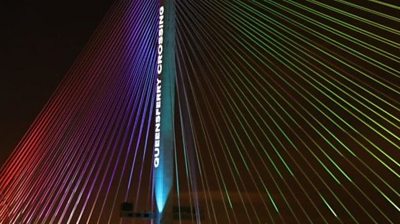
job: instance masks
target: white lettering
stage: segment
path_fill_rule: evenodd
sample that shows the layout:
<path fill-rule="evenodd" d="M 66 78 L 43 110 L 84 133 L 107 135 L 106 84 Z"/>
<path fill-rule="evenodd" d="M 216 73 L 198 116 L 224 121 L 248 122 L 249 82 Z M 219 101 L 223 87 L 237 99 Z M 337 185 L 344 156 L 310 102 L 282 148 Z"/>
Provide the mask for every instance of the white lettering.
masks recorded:
<path fill-rule="evenodd" d="M 161 121 L 161 82 L 162 82 L 160 77 L 157 77 L 156 97 L 155 126 L 154 159 L 153 164 L 155 169 L 156 167 L 157 169 L 160 163 L 160 139 L 161 135 L 160 131 Z M 159 12 L 159 30 L 158 35 L 157 60 L 157 72 L 158 76 L 161 76 L 163 68 L 162 64 L 163 64 L 163 45 L 164 23 L 164 8 L 165 7 L 161 6 Z"/>

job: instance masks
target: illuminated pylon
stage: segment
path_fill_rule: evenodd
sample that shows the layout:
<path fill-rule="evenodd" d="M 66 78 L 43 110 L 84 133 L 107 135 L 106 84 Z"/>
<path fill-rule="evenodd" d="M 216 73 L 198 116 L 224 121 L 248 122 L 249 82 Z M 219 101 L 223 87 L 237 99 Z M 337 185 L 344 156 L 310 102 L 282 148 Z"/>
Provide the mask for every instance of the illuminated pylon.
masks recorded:
<path fill-rule="evenodd" d="M 153 173 L 154 177 L 154 187 L 156 206 L 156 223 L 172 223 L 172 199 L 171 194 L 174 181 L 174 140 L 175 136 L 174 129 L 174 112 L 175 84 L 176 80 L 175 57 L 175 8 L 173 0 L 161 1 L 159 12 L 159 21 L 158 44 L 157 51 L 158 55 L 157 60 L 157 78 L 156 93 L 155 132 L 154 167 Z"/>

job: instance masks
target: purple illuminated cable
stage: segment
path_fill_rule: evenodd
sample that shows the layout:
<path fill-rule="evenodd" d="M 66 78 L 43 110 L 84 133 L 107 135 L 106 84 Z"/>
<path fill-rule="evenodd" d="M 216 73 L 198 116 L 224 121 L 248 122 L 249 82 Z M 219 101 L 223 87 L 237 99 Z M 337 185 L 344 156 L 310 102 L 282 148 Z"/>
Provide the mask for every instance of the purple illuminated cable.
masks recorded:
<path fill-rule="evenodd" d="M 146 90 L 145 97 L 140 97 L 142 98 L 140 104 L 142 104 L 144 99 L 145 105 L 140 107 L 143 108 L 144 106 L 145 111 L 138 111 L 145 115 L 148 113 L 147 110 L 149 107 L 149 103 L 153 101 L 151 100 L 154 98 L 149 98 L 150 94 L 153 90 L 152 86 L 154 85 L 154 75 L 152 80 L 152 77 L 145 79 L 148 80 L 147 84 L 145 87 Z M 135 149 L 135 151 L 132 168 L 133 170 L 135 163 L 138 149 L 140 141 L 137 141 Z M 134 138 L 134 133 L 132 132 L 129 142 L 128 147 L 128 154 L 130 151 Z M 153 39 L 150 37 L 152 37 L 156 34 L 155 29 L 154 29 L 153 33 L 149 33 L 149 29 L 148 31 L 146 35 L 145 34 L 146 39 Z M 143 125 L 144 123 L 143 117 L 142 117 L 138 136 L 142 136 Z M 127 156 L 123 164 L 123 169 L 122 174 L 126 173 L 124 172 L 128 157 Z M 155 74 L 155 70 L 153 69 L 148 72 L 145 72 L 146 75 L 150 75 Z M 137 49 L 134 50 L 142 52 L 144 47 L 147 45 L 143 44 L 140 49 L 135 48 Z M 121 175 L 117 189 L 119 189 L 120 184 L 122 180 L 123 175 Z M 153 53 L 153 57 L 154 59 L 149 61 L 155 63 L 155 54 Z M 136 117 L 135 126 L 139 116 L 139 118 L 140 118 L 139 114 L 138 113 Z M 129 183 L 130 185 L 130 179 L 129 177 L 128 186 L 128 192 L 130 188 Z M 148 60 L 143 60 L 143 63 L 149 60 L 147 59 L 149 58 L 144 58 Z M 115 197 L 112 208 L 113 207 L 115 206 Z M 157 18 L 154 16 L 155 17 L 149 16 L 147 17 L 150 18 Z M 133 115 L 130 119 L 130 120 L 133 119 Z M 153 19 L 154 21 L 152 22 L 158 21 Z M 154 51 L 151 52 L 155 52 L 153 49 L 150 49 Z M 155 9 L 152 11 L 156 11 Z"/>
<path fill-rule="evenodd" d="M 129 150 L 129 145 L 128 148 Z M 128 158 L 127 156 L 126 158 Z M 129 73 L 129 72 L 128 71 L 128 73 Z M 130 122 L 129 121 L 129 123 L 130 123 Z M 128 152 L 129 154 L 129 151 Z"/>
<path fill-rule="evenodd" d="M 74 180 L 75 178 L 71 179 L 73 180 L 69 180 L 69 182 L 70 184 L 74 183 Z M 96 132 L 96 136 L 100 134 L 99 132 Z M 81 161 L 79 166 L 82 166 L 83 164 Z M 92 140 L 99 138 L 97 136 L 96 138 L 92 138 Z M 87 147 L 83 145 L 82 145 L 79 147 Z M 112 100 L 110 99 L 112 98 L 108 99 L 108 101 Z M 94 147 L 94 149 L 97 149 L 97 147 Z M 89 156 L 90 159 L 93 156 Z M 84 160 L 84 158 L 81 158 L 81 160 Z M 76 186 L 80 185 L 78 184 L 80 183 L 76 184 Z M 89 145 L 88 147 L 93 147 Z M 95 150 L 91 150 L 94 152 L 95 152 Z M 97 153 L 97 154 L 101 154 L 99 153 L 101 152 Z M 81 178 L 82 178 L 81 174 L 80 177 Z M 70 186 L 72 185 L 69 185 L 68 189 Z M 100 123 L 102 123 L 105 121 L 103 120 L 104 121 Z M 87 164 L 87 163 L 88 162 L 84 163 Z M 107 98 L 106 96 L 105 98 Z M 95 108 L 94 110 L 96 110 Z M 87 144 L 89 144 L 88 142 Z M 74 176 L 76 177 L 76 175 Z"/>
<path fill-rule="evenodd" d="M 101 186 L 102 186 L 104 182 L 104 177 L 103 180 L 101 184 Z M 97 201 L 98 194 L 97 193 L 96 200 Z M 108 163 L 107 167 L 111 164 L 109 163 Z M 108 171 L 108 168 L 107 169 Z M 93 208 L 92 209 L 93 211 Z"/>
<path fill-rule="evenodd" d="M 136 193 L 134 206 L 137 207 L 139 199 L 143 172 L 145 163 L 144 162 L 146 159 L 146 155 L 150 155 L 147 153 L 148 147 L 149 137 L 152 123 L 151 123 L 153 115 L 154 103 L 150 105 L 150 108 L 149 117 L 147 125 L 145 142 L 143 155 L 142 158 L 142 164 L 140 170 L 138 180 L 138 185 Z M 128 189 L 127 189 L 125 197 L 125 201 L 128 201 L 128 199 L 132 182 L 132 176 L 134 169 L 133 164 L 132 166 L 128 183 Z M 154 88 L 150 88 L 153 89 L 152 92 L 151 98 L 154 99 L 155 97 L 155 93 Z"/>
<path fill-rule="evenodd" d="M 90 188 L 93 188 L 94 184 L 95 183 L 92 183 L 92 187 Z M 98 176 L 97 174 L 95 179 L 97 179 L 97 175 Z M 86 202 L 85 201 L 85 203 L 86 203 Z M 93 211 L 93 208 L 92 209 Z"/>

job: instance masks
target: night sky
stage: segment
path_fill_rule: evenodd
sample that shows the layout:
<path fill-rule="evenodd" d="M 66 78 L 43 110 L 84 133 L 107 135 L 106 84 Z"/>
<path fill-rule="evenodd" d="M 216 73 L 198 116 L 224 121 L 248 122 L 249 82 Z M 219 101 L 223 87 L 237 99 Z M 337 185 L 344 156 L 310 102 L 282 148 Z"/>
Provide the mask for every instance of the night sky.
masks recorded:
<path fill-rule="evenodd" d="M 0 109 L 0 163 L 1 165 L 18 143 L 36 116 L 41 110 L 73 62 L 87 42 L 114 0 L 58 1 L 43 0 L 45 1 L 0 1 L 0 22 L 1 26 L 0 37 Z"/>

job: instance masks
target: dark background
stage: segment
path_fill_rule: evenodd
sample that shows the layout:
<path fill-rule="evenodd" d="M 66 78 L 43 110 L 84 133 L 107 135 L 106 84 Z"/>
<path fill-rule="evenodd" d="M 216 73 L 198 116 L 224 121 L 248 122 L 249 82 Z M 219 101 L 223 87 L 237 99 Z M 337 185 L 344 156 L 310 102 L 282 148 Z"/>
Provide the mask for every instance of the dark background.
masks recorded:
<path fill-rule="evenodd" d="M 107 0 L 33 1 L 11 1 L 0 1 L 0 136 L 0 164 L 3 164 L 43 107 L 75 59 L 83 48 L 111 5 L 114 0 Z"/>

